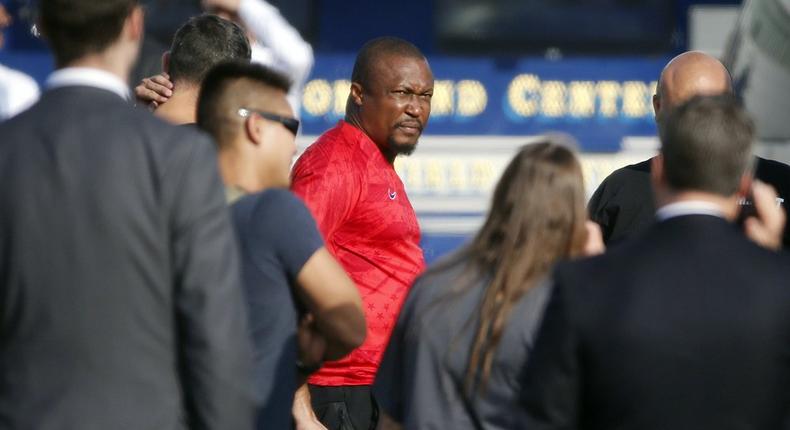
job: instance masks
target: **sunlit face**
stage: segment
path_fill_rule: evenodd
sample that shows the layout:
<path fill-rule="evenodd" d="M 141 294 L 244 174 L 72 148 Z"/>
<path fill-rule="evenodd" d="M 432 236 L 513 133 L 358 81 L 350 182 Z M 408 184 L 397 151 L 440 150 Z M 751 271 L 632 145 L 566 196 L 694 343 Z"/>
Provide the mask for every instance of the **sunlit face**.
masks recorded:
<path fill-rule="evenodd" d="M 429 119 L 434 82 L 433 75 L 427 62 L 423 59 L 391 55 L 382 58 L 373 68 L 367 88 L 362 88 L 361 100 L 359 100 L 359 116 L 362 127 L 372 140 L 386 153 L 393 156 L 399 154 L 410 154 L 415 148 L 418 140 Z"/>
<path fill-rule="evenodd" d="M 296 151 L 295 135 L 278 121 L 256 116 L 258 121 L 262 121 L 263 125 L 258 153 L 258 157 L 261 174 L 271 186 L 280 187 L 288 187 L 290 183 L 290 167 Z M 270 97 L 271 101 L 265 109 L 260 110 L 287 118 L 294 118 L 293 112 L 286 98 L 285 93 L 281 93 L 276 97 Z"/>

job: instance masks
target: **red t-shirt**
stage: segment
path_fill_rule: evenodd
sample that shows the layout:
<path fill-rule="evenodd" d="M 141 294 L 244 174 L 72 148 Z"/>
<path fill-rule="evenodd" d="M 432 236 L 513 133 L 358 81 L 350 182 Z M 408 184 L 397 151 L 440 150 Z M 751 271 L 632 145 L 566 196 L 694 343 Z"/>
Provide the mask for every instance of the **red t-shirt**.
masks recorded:
<path fill-rule="evenodd" d="M 327 363 L 309 379 L 309 383 L 324 386 L 371 385 L 373 381 L 405 297 L 415 278 L 424 268 L 423 252 L 419 246 L 420 232 L 415 213 L 407 197 L 402 183 L 391 164 L 386 160 L 377 146 L 363 131 L 341 120 L 338 125 L 324 134 L 304 152 L 294 167 L 292 175 L 292 190 L 303 199 L 314 215 L 328 248 L 356 284 L 362 298 L 367 324 L 367 336 L 365 342 L 344 359 Z"/>

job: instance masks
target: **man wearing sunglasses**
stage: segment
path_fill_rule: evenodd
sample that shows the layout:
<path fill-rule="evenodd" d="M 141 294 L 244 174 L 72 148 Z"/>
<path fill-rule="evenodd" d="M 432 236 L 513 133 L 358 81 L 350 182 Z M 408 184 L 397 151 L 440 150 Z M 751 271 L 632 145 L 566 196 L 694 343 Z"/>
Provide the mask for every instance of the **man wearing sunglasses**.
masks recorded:
<path fill-rule="evenodd" d="M 290 83 L 283 76 L 263 66 L 239 62 L 222 64 L 211 70 L 204 81 L 198 102 L 197 125 L 213 136 L 218 146 L 220 171 L 227 188 L 233 220 L 242 253 L 242 270 L 252 338 L 255 346 L 255 384 L 264 404 L 258 415 L 258 429 L 292 429 L 291 409 L 301 428 L 320 428 L 305 397 L 306 387 L 294 400 L 297 387 L 325 360 L 338 360 L 364 341 L 365 325 L 361 299 L 352 281 L 327 250 L 310 212 L 302 202 L 289 191 L 289 167 L 296 149 L 295 138 L 299 125 L 286 98 Z"/>

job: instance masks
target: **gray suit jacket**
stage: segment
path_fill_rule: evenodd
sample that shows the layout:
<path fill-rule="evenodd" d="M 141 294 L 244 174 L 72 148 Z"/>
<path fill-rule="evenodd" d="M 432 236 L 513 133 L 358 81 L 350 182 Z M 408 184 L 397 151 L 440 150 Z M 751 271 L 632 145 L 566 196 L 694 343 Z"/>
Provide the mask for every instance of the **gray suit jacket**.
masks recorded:
<path fill-rule="evenodd" d="M 240 284 L 238 255 L 218 175 L 215 149 L 208 138 L 194 130 L 169 126 L 141 110 L 134 109 L 114 93 L 94 88 L 73 86 L 50 90 L 29 110 L 0 125 L 0 429 L 210 429 L 251 429 L 254 417 L 250 345 Z"/>

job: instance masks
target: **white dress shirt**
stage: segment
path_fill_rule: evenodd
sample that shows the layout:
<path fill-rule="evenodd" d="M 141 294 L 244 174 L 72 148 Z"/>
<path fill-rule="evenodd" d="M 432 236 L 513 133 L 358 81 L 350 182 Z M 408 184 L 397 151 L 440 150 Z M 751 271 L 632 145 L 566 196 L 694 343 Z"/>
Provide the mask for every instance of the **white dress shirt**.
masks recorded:
<path fill-rule="evenodd" d="M 49 76 L 45 84 L 46 89 L 52 89 L 69 86 L 87 86 L 106 90 L 114 93 L 125 100 L 131 100 L 129 88 L 125 82 L 117 76 L 109 72 L 95 68 L 81 67 L 69 67 L 58 69 Z"/>
<path fill-rule="evenodd" d="M 656 211 L 656 216 L 659 221 L 664 221 L 676 217 L 688 215 L 706 215 L 724 218 L 724 213 L 718 205 L 708 202 L 691 200 L 693 201 L 684 201 L 672 203 L 661 207 Z"/>
<path fill-rule="evenodd" d="M 34 79 L 24 73 L 4 66 L 0 63 L 0 121 L 7 119 L 25 110 L 38 100 L 40 93 L 38 86 Z"/>

